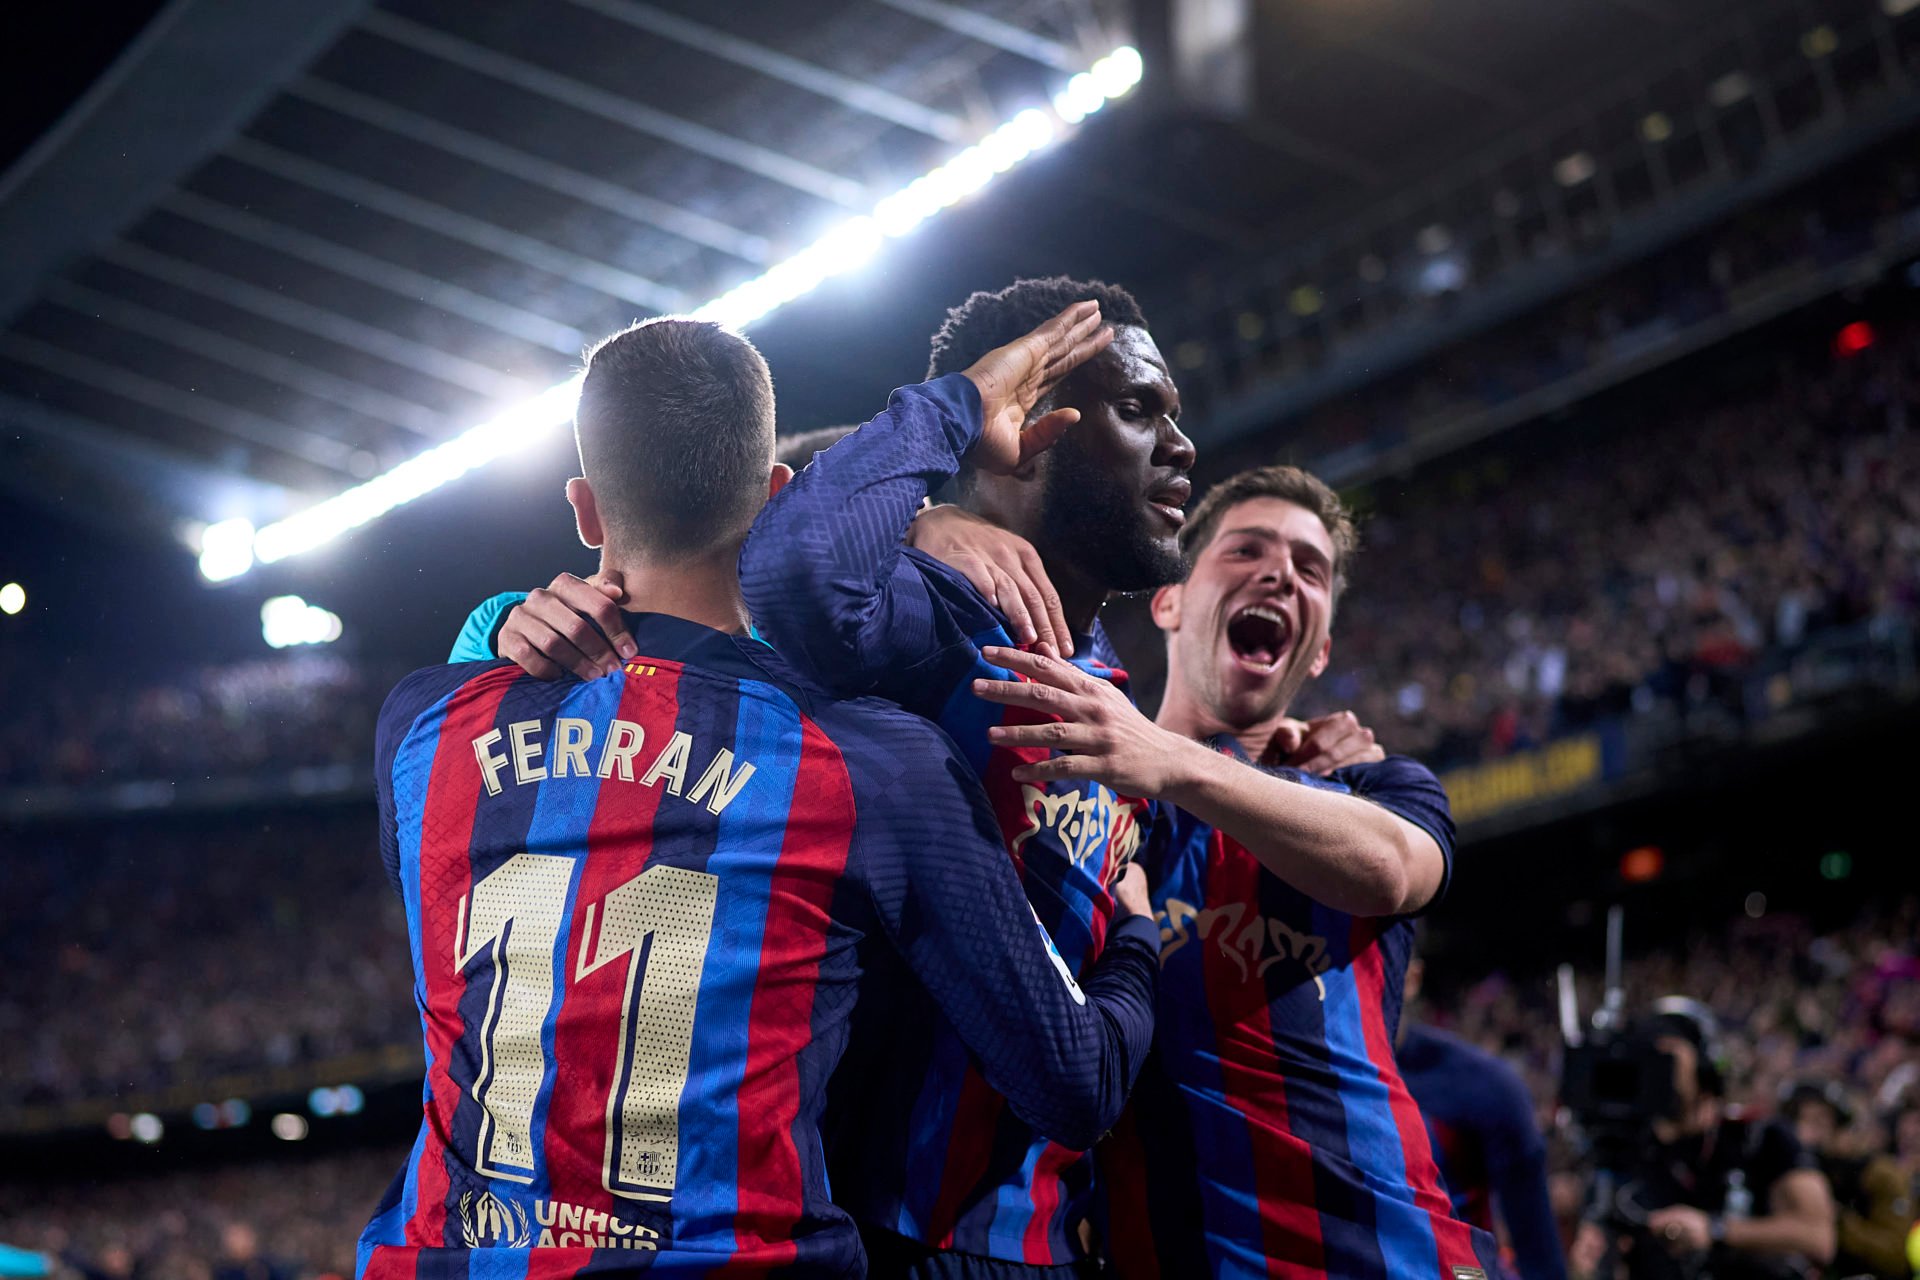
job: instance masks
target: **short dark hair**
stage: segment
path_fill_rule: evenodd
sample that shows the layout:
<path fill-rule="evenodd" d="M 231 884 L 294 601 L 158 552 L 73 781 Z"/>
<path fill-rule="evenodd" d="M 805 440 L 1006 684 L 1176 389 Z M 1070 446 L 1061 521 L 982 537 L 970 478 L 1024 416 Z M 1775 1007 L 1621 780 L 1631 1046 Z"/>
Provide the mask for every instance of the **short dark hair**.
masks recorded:
<path fill-rule="evenodd" d="M 932 341 L 928 379 L 967 369 L 989 351 L 1018 339 L 1077 301 L 1097 300 L 1105 324 L 1146 328 L 1147 323 L 1138 302 L 1125 288 L 1099 281 L 1082 281 L 1063 276 L 1022 279 L 997 292 L 977 291 L 949 312 Z"/>
<path fill-rule="evenodd" d="M 856 430 L 862 424 L 845 424 L 817 428 L 789 436 L 781 437 L 776 440 L 775 460 L 799 471 L 810 463 L 815 453 L 828 449 Z"/>
<path fill-rule="evenodd" d="M 762 355 L 742 336 L 714 323 L 664 316 L 637 324 L 606 338 L 589 352 L 575 417 L 576 439 L 584 474 L 591 483 L 607 534 L 627 545 L 660 554 L 701 552 L 743 535 L 763 503 L 773 458 L 774 400 L 770 373 Z"/>
<path fill-rule="evenodd" d="M 1212 486 L 1193 508 L 1179 534 L 1180 547 L 1191 563 L 1212 540 L 1226 512 L 1241 502 L 1268 496 L 1293 503 L 1316 515 L 1326 529 L 1333 546 L 1333 596 L 1336 601 L 1346 588 L 1349 564 L 1359 548 L 1359 535 L 1353 517 L 1339 495 L 1319 478 L 1296 466 L 1273 465 L 1242 471 Z"/>

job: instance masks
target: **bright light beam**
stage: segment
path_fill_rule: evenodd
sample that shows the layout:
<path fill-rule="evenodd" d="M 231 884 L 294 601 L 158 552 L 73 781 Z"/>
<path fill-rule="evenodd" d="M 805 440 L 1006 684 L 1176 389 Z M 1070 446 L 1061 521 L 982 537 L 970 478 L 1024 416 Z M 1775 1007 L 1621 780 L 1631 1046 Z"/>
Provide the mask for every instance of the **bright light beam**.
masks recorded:
<path fill-rule="evenodd" d="M 1052 111 L 1028 108 L 939 167 L 876 203 L 870 215 L 854 217 L 786 260 L 696 309 L 692 317 L 741 329 L 870 259 L 887 239 L 906 236 L 937 213 L 965 199 L 1060 138 L 1060 125 L 1074 126 L 1135 87 L 1144 72 L 1140 54 L 1122 45 L 1071 80 L 1054 98 Z M 366 482 L 256 531 L 242 518 L 211 524 L 201 538 L 200 565 L 203 576 L 215 582 L 239 578 L 258 564 L 269 564 L 318 547 L 480 467 L 531 445 L 572 418 L 580 381 L 577 375 Z"/>

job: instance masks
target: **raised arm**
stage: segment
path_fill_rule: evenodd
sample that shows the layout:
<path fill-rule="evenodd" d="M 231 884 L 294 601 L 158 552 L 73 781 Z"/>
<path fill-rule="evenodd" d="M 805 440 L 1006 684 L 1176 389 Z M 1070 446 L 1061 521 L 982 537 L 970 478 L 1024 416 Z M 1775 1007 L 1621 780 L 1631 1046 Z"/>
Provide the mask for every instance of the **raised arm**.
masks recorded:
<path fill-rule="evenodd" d="M 864 846 L 865 879 L 886 936 L 964 1042 L 988 1082 L 1034 1130 L 1073 1150 L 1088 1150 L 1115 1122 L 1151 1045 L 1158 941 L 1141 871 L 1133 867 L 1115 893 L 1122 906 L 1100 957 L 1079 984 L 1054 950 L 1025 898 L 983 791 L 949 746 L 940 765 L 946 779 L 897 789 L 898 803 L 878 819 L 884 829 Z"/>
<path fill-rule="evenodd" d="M 979 434 L 979 393 L 963 375 L 896 390 L 886 411 L 814 459 L 766 505 L 750 529 L 739 563 L 743 595 L 760 634 L 787 660 L 824 687 L 843 697 L 873 691 L 895 699 L 898 676 L 967 637 L 952 625 L 934 582 L 904 554 L 905 533 L 927 494 L 954 474 Z"/>
<path fill-rule="evenodd" d="M 910 526 L 927 495 L 957 473 L 964 459 L 987 471 L 1010 471 L 1049 446 L 1079 419 L 1076 409 L 1058 409 L 1034 416 L 1036 406 L 1057 381 L 1112 340 L 1095 303 L 1083 302 L 1068 308 L 1020 339 L 988 353 L 964 372 L 896 391 L 884 413 L 821 454 L 768 503 L 749 533 L 740 561 L 741 582 L 750 613 L 766 640 L 812 679 L 841 696 L 872 692 L 922 711 L 919 700 L 948 692 L 930 689 L 925 665 L 1001 622 L 979 595 L 930 561 L 902 549 Z"/>
<path fill-rule="evenodd" d="M 1064 662 L 1002 648 L 989 648 L 983 657 L 1027 677 L 1025 681 L 978 681 L 973 690 L 981 698 L 1058 717 L 1045 723 L 993 727 L 989 738 L 999 746 L 1044 746 L 1057 752 L 1052 758 L 1013 771 L 1020 782 L 1087 777 L 1123 793 L 1165 800 L 1230 835 L 1272 873 L 1320 903 L 1357 916 L 1374 917 L 1411 913 L 1427 907 L 1444 888 L 1450 865 L 1452 830 L 1443 794 L 1425 771 L 1406 762 L 1431 782 L 1431 794 L 1405 805 L 1275 775 L 1225 756 L 1146 719 L 1121 692 Z"/>

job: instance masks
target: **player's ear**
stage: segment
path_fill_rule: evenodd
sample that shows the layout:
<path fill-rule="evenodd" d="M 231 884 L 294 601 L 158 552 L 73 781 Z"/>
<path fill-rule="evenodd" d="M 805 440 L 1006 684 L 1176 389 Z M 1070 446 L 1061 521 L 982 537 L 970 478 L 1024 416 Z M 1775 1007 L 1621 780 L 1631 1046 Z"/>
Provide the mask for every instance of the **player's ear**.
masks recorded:
<path fill-rule="evenodd" d="M 1331 637 L 1324 637 L 1319 652 L 1310 669 L 1310 677 L 1316 678 L 1322 674 L 1330 661 Z"/>
<path fill-rule="evenodd" d="M 577 529 L 582 542 L 589 548 L 598 549 L 605 544 L 605 530 L 590 482 L 585 477 L 576 477 L 569 480 L 566 487 L 566 495 L 575 512 Z"/>
<path fill-rule="evenodd" d="M 1179 630 L 1183 588 L 1183 584 L 1171 584 L 1160 588 L 1153 593 L 1150 604 L 1151 617 L 1156 626 L 1163 631 L 1173 632 Z"/>
<path fill-rule="evenodd" d="M 794 470 L 786 464 L 775 462 L 770 472 L 767 497 L 769 501 L 781 491 L 794 476 Z"/>

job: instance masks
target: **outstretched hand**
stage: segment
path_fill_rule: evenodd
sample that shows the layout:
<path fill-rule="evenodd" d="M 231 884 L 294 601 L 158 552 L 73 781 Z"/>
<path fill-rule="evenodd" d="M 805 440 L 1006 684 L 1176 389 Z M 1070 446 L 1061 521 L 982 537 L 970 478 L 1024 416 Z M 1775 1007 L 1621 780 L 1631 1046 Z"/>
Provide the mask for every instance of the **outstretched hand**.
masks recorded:
<path fill-rule="evenodd" d="M 1078 409 L 1058 408 L 1029 423 L 1027 419 L 1041 399 L 1066 375 L 1110 344 L 1114 331 L 1103 324 L 1097 301 L 1077 302 L 1023 337 L 987 353 L 963 372 L 979 391 L 982 401 L 983 425 L 981 437 L 968 456 L 973 465 L 992 474 L 1007 474 L 1051 446 L 1080 418 Z"/>
<path fill-rule="evenodd" d="M 1185 755 L 1197 745 L 1164 729 L 1144 716 L 1121 689 L 1057 658 L 990 645 L 981 651 L 986 661 L 1028 678 L 1022 681 L 980 679 L 973 681 L 972 691 L 984 700 L 1058 718 L 1044 722 L 990 727 L 989 738 L 998 747 L 1045 747 L 1057 753 L 1048 759 L 1018 766 L 1010 775 L 1020 782 L 1044 782 L 1068 778 L 1090 779 L 1122 794 L 1151 798 L 1160 795 L 1173 782 Z"/>

